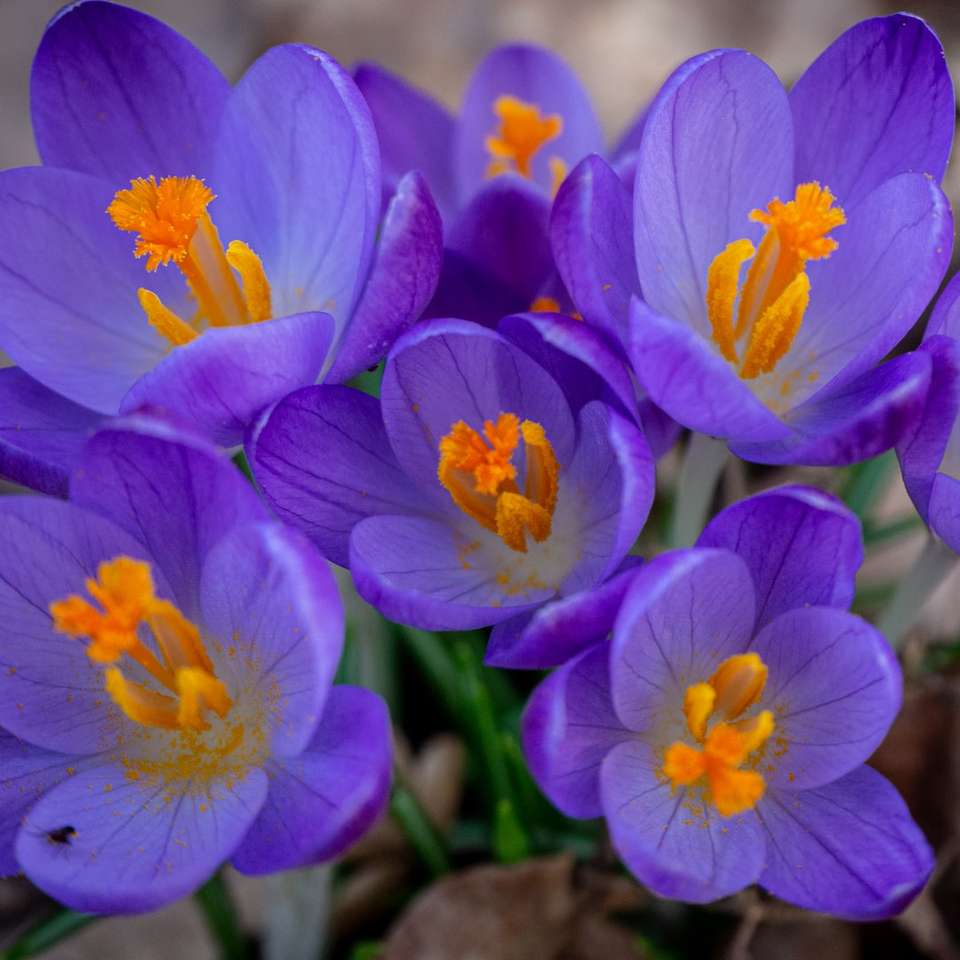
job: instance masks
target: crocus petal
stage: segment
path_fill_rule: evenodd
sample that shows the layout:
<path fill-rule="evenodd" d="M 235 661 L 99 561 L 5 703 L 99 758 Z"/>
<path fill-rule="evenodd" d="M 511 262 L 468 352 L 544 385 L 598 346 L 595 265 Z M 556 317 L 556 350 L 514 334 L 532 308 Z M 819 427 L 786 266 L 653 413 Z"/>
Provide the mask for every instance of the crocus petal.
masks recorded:
<path fill-rule="evenodd" d="M 662 758 L 646 743 L 633 739 L 614 747 L 602 762 L 600 779 L 602 800 L 613 845 L 632 873 L 658 896 L 698 903 L 709 902 L 731 894 L 756 881 L 763 867 L 765 846 L 756 817 L 752 813 L 730 818 L 719 817 L 697 798 L 688 797 L 686 787 L 675 791 L 661 774 Z"/>
<path fill-rule="evenodd" d="M 17 839 L 16 856 L 25 873 L 39 888 L 74 910 L 95 913 L 135 913 L 151 910 L 186 895 L 202 884 L 232 853 L 256 817 L 267 793 L 268 782 L 263 770 L 253 769 L 227 783 L 212 782 L 203 790 L 176 792 L 170 785 L 145 778 L 133 781 L 121 764 L 111 763 L 80 773 L 55 787 L 33 808 Z M 76 831 L 69 845 L 51 844 L 44 831 L 71 825 Z"/>
<path fill-rule="evenodd" d="M 854 920 L 879 920 L 899 914 L 928 881 L 934 862 L 932 851 L 895 788 L 883 777 L 864 765 L 837 781 L 813 790 L 771 792 L 761 802 L 758 813 L 768 838 L 767 863 L 758 882 L 773 894 L 800 907 Z"/>
<path fill-rule="evenodd" d="M 758 236 L 758 225 L 747 220 L 751 209 L 765 207 L 773 197 L 792 195 L 792 124 L 787 97 L 778 78 L 762 61 L 745 52 L 717 50 L 691 59 L 671 76 L 649 109 L 637 162 L 634 215 L 637 268 L 644 297 L 655 311 L 683 322 L 708 335 L 705 302 L 707 272 L 712 259 L 736 238 Z"/>
<path fill-rule="evenodd" d="M 268 520 L 267 510 L 241 472 L 213 448 L 161 422 L 144 418 L 129 418 L 104 428 L 88 443 L 80 463 L 71 480 L 71 500 L 108 517 L 143 543 L 172 586 L 174 599 L 189 619 L 200 611 L 198 591 L 204 558 L 220 539 L 240 523 Z"/>
<path fill-rule="evenodd" d="M 208 634 L 233 651 L 230 656 L 217 658 L 218 675 L 230 689 L 240 689 L 249 679 L 251 668 L 259 671 L 258 688 L 269 693 L 270 702 L 259 725 L 270 730 L 270 752 L 272 756 L 294 756 L 307 746 L 317 726 L 343 649 L 344 611 L 331 570 L 301 533 L 272 522 L 237 527 L 219 541 L 204 563 L 201 581 L 202 622 Z"/>
<path fill-rule="evenodd" d="M 627 557 L 618 573 L 604 583 L 558 599 L 539 608 L 530 615 L 515 618 L 495 625 L 491 633 L 485 657 L 486 665 L 518 669 L 546 669 L 561 665 L 604 639 L 612 628 L 621 603 L 641 561 L 640 557 Z"/>
<path fill-rule="evenodd" d="M 145 406 L 169 412 L 191 424 L 205 436 L 224 447 L 241 443 L 246 428 L 263 409 L 296 388 L 315 382 L 326 358 L 333 333 L 333 321 L 327 313 L 305 313 L 248 325 L 210 329 L 191 342 L 177 348 L 133 385 L 121 402 L 120 413 L 132 413 Z"/>
<path fill-rule="evenodd" d="M 248 456 L 258 483 L 270 505 L 281 519 L 306 533 L 328 559 L 345 567 L 348 563 L 350 531 L 362 518 L 378 514 L 416 512 L 420 503 L 415 487 L 398 466 L 384 429 L 378 400 L 357 390 L 339 386 L 316 386 L 294 392 L 274 407 L 248 444 Z"/>
<path fill-rule="evenodd" d="M 932 483 L 928 508 L 927 521 L 931 529 L 955 552 L 960 553 L 960 479 L 939 472 L 934 478 Z"/>
<path fill-rule="evenodd" d="M 807 70 L 791 91 L 790 103 L 794 118 L 796 149 L 796 178 L 799 183 L 814 180 L 828 186 L 844 205 L 854 205 L 890 176 L 909 171 L 927 174 L 939 182 L 943 177 L 954 133 L 954 94 L 944 52 L 938 38 L 921 19 L 904 13 L 861 21 L 836 39 Z"/>
<path fill-rule="evenodd" d="M 925 337 L 930 337 L 934 335 L 944 335 L 960 340 L 960 274 L 955 274 L 946 285 L 938 298 L 933 310 L 925 332 Z"/>
<path fill-rule="evenodd" d="M 822 491 L 802 486 L 785 486 L 756 495 L 729 506 L 711 520 L 696 542 L 698 547 L 725 549 L 737 553 L 750 570 L 756 597 L 756 629 L 760 629 L 783 612 L 805 606 L 819 606 L 846 609 L 854 599 L 856 574 L 863 560 L 860 521 L 841 501 Z"/>
<path fill-rule="evenodd" d="M 647 120 L 648 106 L 644 105 L 624 129 L 620 137 L 613 148 L 608 152 L 611 165 L 631 194 L 633 189 L 637 158 Z"/>
<path fill-rule="evenodd" d="M 485 145 L 487 138 L 498 133 L 499 121 L 494 111 L 494 104 L 499 97 L 506 95 L 536 106 L 543 116 L 558 114 L 563 122 L 560 135 L 545 144 L 533 158 L 531 178 L 547 195 L 554 182 L 549 160 L 556 156 L 570 169 L 585 155 L 603 150 L 602 134 L 589 97 L 577 77 L 566 63 L 550 51 L 531 45 L 514 44 L 497 47 L 477 67 L 464 98 L 455 147 L 455 163 L 461 204 L 465 203 L 484 180 L 492 157 Z"/>
<path fill-rule="evenodd" d="M 566 179 L 557 194 L 551 215 L 550 237 L 557 268 L 578 311 L 588 322 L 603 328 L 624 344 L 628 342 L 628 316 L 631 297 L 640 293 L 633 243 L 632 205 L 630 195 L 613 169 L 601 157 L 593 155 L 583 160 Z"/>
<path fill-rule="evenodd" d="M 101 413 L 113 414 L 130 385 L 164 356 L 165 340 L 149 325 L 137 301 L 137 287 L 148 286 L 168 301 L 183 297 L 183 289 L 174 292 L 172 271 L 159 271 L 148 278 L 142 264 L 134 259 L 132 239 L 115 228 L 105 212 L 114 192 L 109 185 L 80 173 L 41 167 L 5 171 L 0 176 L 0 342 L 7 353 L 30 375 L 52 390 Z"/>
<path fill-rule="evenodd" d="M 443 263 L 436 293 L 424 313 L 425 319 L 455 316 L 494 328 L 501 318 L 509 314 L 528 309 L 531 303 L 532 295 L 530 290 L 518 293 L 487 273 L 485 266 L 473 262 L 469 257 L 447 247 L 444 252 Z M 536 259 L 542 264 L 546 240 L 535 228 L 532 249 L 538 251 Z M 528 221 L 519 228 L 524 229 L 530 225 Z"/>
<path fill-rule="evenodd" d="M 456 193 L 453 169 L 453 143 L 455 135 L 455 120 L 448 110 L 427 94 L 411 86 L 398 76 L 375 64 L 363 62 L 354 69 L 354 79 L 370 109 L 380 145 L 385 196 L 392 194 L 401 180 L 409 171 L 417 170 L 422 173 L 445 221 L 451 222 L 456 208 Z"/>
<path fill-rule="evenodd" d="M 103 417 L 54 393 L 15 367 L 0 368 L 0 476 L 38 491 L 59 496 L 66 496 L 70 471 L 79 458 L 82 447 L 90 435 L 103 422 Z"/>
<path fill-rule="evenodd" d="M 418 320 L 434 294 L 440 274 L 443 243 L 443 229 L 439 214 L 423 175 L 412 172 L 401 181 L 389 205 L 383 222 L 375 261 L 356 310 L 347 327 L 332 366 L 325 378 L 327 382 L 340 383 L 377 364 L 386 356 L 396 339 Z"/>
<path fill-rule="evenodd" d="M 302 754 L 269 764 L 270 787 L 265 804 L 232 861 L 242 873 L 259 874 L 300 867 L 335 857 L 350 846 L 372 825 L 386 803 L 391 776 L 392 748 L 389 718 L 384 702 L 376 695 L 359 687 L 337 686 L 332 689 L 315 735 Z"/>
<path fill-rule="evenodd" d="M 229 84 L 216 67 L 183 36 L 156 19 L 118 4 L 89 0 L 68 5 L 49 23 L 34 60 L 31 82 L 31 114 L 38 150 L 45 164 L 77 170 L 100 177 L 118 189 L 135 177 L 182 175 L 209 176 L 211 146 L 229 91 Z"/>
<path fill-rule="evenodd" d="M 633 736 L 618 720 L 611 703 L 609 664 L 610 644 L 605 642 L 586 650 L 554 672 L 535 689 L 525 710 L 522 723 L 524 752 L 531 771 L 539 786 L 555 806 L 568 816 L 584 819 L 603 816 L 603 808 L 600 795 L 600 765 L 613 747 Z"/>
<path fill-rule="evenodd" d="M 392 447 L 402 468 L 418 484 L 425 502 L 448 506 L 450 498 L 437 479 L 440 440 L 459 419 L 476 429 L 481 429 L 485 420 L 496 421 L 500 413 L 509 412 L 541 424 L 562 468 L 571 460 L 575 439 L 575 426 L 567 402 L 555 381 L 521 349 L 485 327 L 457 320 L 441 320 L 419 325 L 397 342 L 387 363 L 380 391 L 383 417 Z"/>
<path fill-rule="evenodd" d="M 631 354 L 634 370 L 652 400 L 675 420 L 694 430 L 735 442 L 776 440 L 788 434 L 790 429 L 761 402 L 725 359 L 712 349 L 702 337 L 686 325 L 658 314 L 635 297 L 631 306 Z"/>
<path fill-rule="evenodd" d="M 643 566 L 632 581 L 615 623 L 611 668 L 613 699 L 617 713 L 624 725 L 635 731 L 644 731 L 659 719 L 672 723 L 682 722 L 682 707 L 686 686 L 709 679 L 719 664 L 730 655 L 743 651 L 751 639 L 755 617 L 755 591 L 748 566 L 739 556 L 724 550 L 690 549 L 663 554 Z"/>
<path fill-rule="evenodd" d="M 0 768 L 2 772 L 0 783 L 0 877 L 10 877 L 20 872 L 20 867 L 15 857 L 14 846 L 16 837 L 30 808 L 41 796 L 55 785 L 73 774 L 88 761 L 84 759 L 37 749 L 0 728 Z"/>
<path fill-rule="evenodd" d="M 915 431 L 928 394 L 932 365 L 929 355 L 920 351 L 900 356 L 866 373 L 825 396 L 809 401 L 794 410 L 786 420 L 796 431 L 786 438 L 774 443 L 733 443 L 730 448 L 741 458 L 761 463 L 838 466 L 861 461 L 878 455 Z"/>
<path fill-rule="evenodd" d="M 761 630 L 750 645 L 768 667 L 768 680 L 757 708 L 773 710 L 776 726 L 762 771 L 769 783 L 796 789 L 821 786 L 844 775 L 865 761 L 881 742 L 901 705 L 902 679 L 897 660 L 884 637 L 875 628 L 849 612 L 820 607 L 807 607 L 784 612 Z"/>
<path fill-rule="evenodd" d="M 379 153 L 370 113 L 349 75 L 326 54 L 300 44 L 274 47 L 258 59 L 235 87 L 225 110 L 217 144 L 216 185 L 220 198 L 215 217 L 223 239 L 245 241 L 260 256 L 271 286 L 274 316 L 318 310 L 333 315 L 338 337 L 351 316 L 367 276 L 373 252 L 381 204 Z"/>
<path fill-rule="evenodd" d="M 103 670 L 86 656 L 84 641 L 54 632 L 49 604 L 75 594 L 83 594 L 85 579 L 96 576 L 98 563 L 120 556 L 150 559 L 138 542 L 109 521 L 70 504 L 47 498 L 10 496 L 0 500 L 0 600 L 0 616 L 4 625 L 0 637 L 0 726 L 37 747 L 64 753 L 93 754 L 114 745 L 125 720 L 104 692 Z M 158 594 L 170 596 L 161 570 L 156 577 Z"/>

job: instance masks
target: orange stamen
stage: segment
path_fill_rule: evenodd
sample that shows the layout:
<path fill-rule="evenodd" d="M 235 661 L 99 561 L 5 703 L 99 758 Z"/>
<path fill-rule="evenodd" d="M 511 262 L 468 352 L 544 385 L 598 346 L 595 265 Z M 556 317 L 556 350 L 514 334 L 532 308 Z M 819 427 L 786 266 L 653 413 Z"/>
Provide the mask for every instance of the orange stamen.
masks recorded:
<path fill-rule="evenodd" d="M 562 116 L 555 114 L 543 117 L 538 106 L 509 95 L 497 97 L 492 110 L 500 121 L 498 131 L 486 138 L 485 145 L 492 158 L 487 169 L 487 176 L 491 177 L 510 171 L 514 172 L 528 179 L 532 178 L 532 162 L 534 157 L 543 146 L 560 135 L 563 128 Z M 561 158 L 551 158 L 550 164 L 555 190 L 566 175 L 566 165 Z"/>

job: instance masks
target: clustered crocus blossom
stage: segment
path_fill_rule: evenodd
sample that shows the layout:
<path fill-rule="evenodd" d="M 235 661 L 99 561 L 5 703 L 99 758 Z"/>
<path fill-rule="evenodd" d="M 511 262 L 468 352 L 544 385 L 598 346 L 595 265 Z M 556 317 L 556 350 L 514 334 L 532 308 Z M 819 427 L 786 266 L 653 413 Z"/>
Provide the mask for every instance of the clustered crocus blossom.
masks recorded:
<path fill-rule="evenodd" d="M 391 740 L 385 705 L 366 689 L 331 685 L 340 656 L 344 628 L 342 607 L 330 569 L 303 536 L 275 522 L 240 473 L 215 450 L 155 420 L 118 421 L 89 440 L 72 477 L 69 502 L 34 495 L 0 498 L 0 607 L 4 623 L 0 651 L 0 876 L 22 872 L 47 893 L 81 912 L 120 913 L 152 909 L 192 891 L 228 859 L 242 872 L 261 873 L 303 866 L 334 856 L 355 840 L 383 809 L 391 775 Z"/>
<path fill-rule="evenodd" d="M 3 171 L 0 177 L 0 344 L 18 367 L 0 372 L 3 431 L 0 437 L 0 470 L 23 483 L 61 494 L 83 438 L 103 417 L 150 406 L 164 408 L 224 446 L 238 444 L 248 423 L 270 402 L 322 376 L 339 383 L 380 360 L 398 333 L 414 322 L 432 295 L 439 272 L 442 237 L 439 215 L 421 176 L 414 174 L 398 183 L 381 225 L 380 151 L 368 109 L 349 75 L 329 55 L 301 44 L 275 47 L 259 58 L 233 89 L 203 54 L 165 25 L 141 13 L 101 0 L 88 0 L 65 8 L 47 27 L 34 62 L 31 84 L 32 119 L 42 166 Z"/>
<path fill-rule="evenodd" d="M 560 809 L 574 818 L 605 817 L 615 846 L 630 870 L 657 895 L 697 902 L 716 900 L 755 882 L 785 901 L 848 918 L 875 919 L 898 913 L 922 887 L 932 871 L 933 854 L 894 787 L 864 763 L 883 738 L 901 704 L 901 675 L 895 656 L 879 631 L 847 611 L 862 553 L 858 521 L 842 504 L 811 488 L 786 487 L 734 504 L 710 522 L 694 548 L 662 554 L 636 572 L 620 608 L 611 636 L 555 671 L 534 693 L 524 719 L 524 743 L 530 766 L 540 786 Z"/>

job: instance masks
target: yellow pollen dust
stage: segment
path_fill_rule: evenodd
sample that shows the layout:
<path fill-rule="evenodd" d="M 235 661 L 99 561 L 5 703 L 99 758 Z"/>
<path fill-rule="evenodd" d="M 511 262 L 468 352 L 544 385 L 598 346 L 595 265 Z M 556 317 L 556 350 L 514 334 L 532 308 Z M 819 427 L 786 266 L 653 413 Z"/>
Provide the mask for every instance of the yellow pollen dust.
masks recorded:
<path fill-rule="evenodd" d="M 765 210 L 753 209 L 749 218 L 766 226 L 766 232 L 757 249 L 747 238 L 733 241 L 713 259 L 708 269 L 706 303 L 713 338 L 724 358 L 736 366 L 742 379 L 751 379 L 774 370 L 778 362 L 789 350 L 799 330 L 809 302 L 810 281 L 805 269 L 807 261 L 827 258 L 839 246 L 829 233 L 846 222 L 844 211 L 834 205 L 835 199 L 830 190 L 816 182 L 797 185 L 794 199 L 785 203 L 774 197 Z M 743 264 L 752 260 L 745 281 L 740 285 L 740 272 Z"/>
<path fill-rule="evenodd" d="M 759 700 L 766 683 L 767 668 L 756 653 L 731 656 L 721 664 L 709 681 L 692 685 L 686 689 L 683 707 L 688 730 L 697 745 L 676 741 L 665 750 L 662 772 L 674 788 L 702 786 L 707 799 L 721 816 L 729 817 L 753 808 L 765 792 L 765 779 L 754 769 L 742 769 L 743 765 L 756 766 L 760 752 L 775 727 L 772 711 L 765 710 L 752 717 L 743 717 L 744 713 Z"/>
<path fill-rule="evenodd" d="M 531 420 L 521 421 L 514 413 L 501 413 L 495 423 L 489 419 L 484 422 L 482 435 L 463 421 L 458 421 L 440 441 L 439 479 L 461 511 L 498 535 L 512 550 L 527 552 L 526 535 L 541 543 L 550 535 L 558 488 L 559 467 L 552 447 L 541 425 Z M 526 468 L 523 493 L 517 482 L 517 469 L 512 460 L 522 438 L 524 443 Z"/>
<path fill-rule="evenodd" d="M 535 156 L 544 145 L 560 136 L 563 128 L 563 120 L 559 114 L 542 115 L 538 106 L 521 100 L 511 95 L 502 95 L 496 99 L 493 105 L 493 111 L 499 121 L 499 128 L 485 140 L 485 146 L 491 158 L 486 171 L 486 177 L 492 177 L 508 172 L 513 172 L 532 180 L 532 163 Z M 552 177 L 552 194 L 556 193 L 567 174 L 567 165 L 561 157 L 551 156 L 548 162 Z"/>
<path fill-rule="evenodd" d="M 173 347 L 189 343 L 207 327 L 240 325 L 269 319 L 272 315 L 271 290 L 261 261 L 254 251 L 241 241 L 233 241 L 224 252 L 216 227 L 206 210 L 216 195 L 197 177 L 166 177 L 158 181 L 152 176 L 133 180 L 129 188 L 117 191 L 107 211 L 117 229 L 136 234 L 135 257 L 147 257 L 146 268 L 149 273 L 173 262 L 181 272 L 197 308 L 195 315 L 187 321 L 168 308 L 154 292 L 141 287 L 137 295 L 148 321 Z"/>
<path fill-rule="evenodd" d="M 223 719 L 233 706 L 224 684 L 218 679 L 197 629 L 172 602 L 156 597 L 150 564 L 120 555 L 99 564 L 96 577 L 85 580 L 86 590 L 99 606 L 76 594 L 49 604 L 55 630 L 70 636 L 88 638 L 87 655 L 95 663 L 109 665 L 105 672 L 105 690 L 128 718 L 141 726 L 171 730 L 202 731 L 209 728 L 208 715 L 212 712 Z M 128 678 L 118 665 L 124 655 L 141 667 L 156 683 L 154 687 Z M 153 645 L 146 644 L 145 636 L 152 637 Z"/>

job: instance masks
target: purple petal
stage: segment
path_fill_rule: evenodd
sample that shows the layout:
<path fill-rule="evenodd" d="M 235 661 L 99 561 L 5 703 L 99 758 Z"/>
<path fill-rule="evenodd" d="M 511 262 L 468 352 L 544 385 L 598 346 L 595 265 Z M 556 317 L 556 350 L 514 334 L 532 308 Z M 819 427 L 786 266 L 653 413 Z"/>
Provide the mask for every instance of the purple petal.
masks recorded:
<path fill-rule="evenodd" d="M 954 552 L 960 552 L 960 481 L 955 477 L 939 472 L 934 478 L 932 483 L 929 503 L 927 521 L 931 529 L 946 542 Z"/>
<path fill-rule="evenodd" d="M 610 643 L 601 643 L 583 652 L 554 672 L 535 689 L 525 710 L 522 725 L 524 752 L 532 774 L 543 792 L 567 816 L 583 819 L 603 816 L 600 792 L 600 765 L 611 749 L 633 735 L 621 725 L 612 708 L 609 671 Z"/>
<path fill-rule="evenodd" d="M 762 769 L 769 783 L 789 789 L 815 788 L 842 776 L 863 763 L 883 740 L 902 702 L 902 678 L 897 661 L 885 638 L 875 628 L 849 612 L 820 607 L 807 607 L 784 612 L 759 632 L 750 646 L 768 667 L 768 682 L 757 708 L 773 710 L 776 726 Z"/>
<path fill-rule="evenodd" d="M 547 669 L 561 665 L 604 639 L 612 628 L 624 596 L 632 582 L 641 558 L 627 556 L 619 572 L 604 583 L 558 599 L 540 607 L 530 616 L 517 617 L 493 626 L 484 660 L 487 665 L 517 669 Z"/>
<path fill-rule="evenodd" d="M 70 471 L 78 460 L 84 443 L 103 420 L 101 416 L 54 393 L 15 367 L 0 368 L 0 476 L 43 493 L 66 496 Z"/>
<path fill-rule="evenodd" d="M 746 563 L 753 581 L 757 604 L 755 629 L 760 629 L 785 611 L 806 606 L 849 608 L 855 593 L 855 578 L 863 559 L 860 523 L 856 516 L 839 500 L 823 491 L 801 486 L 784 486 L 743 500 L 726 508 L 709 523 L 698 539 L 696 546 L 724 549 L 737 553 Z"/>
<path fill-rule="evenodd" d="M 531 179 L 547 194 L 553 185 L 550 157 L 559 157 L 571 170 L 586 154 L 603 151 L 603 138 L 590 99 L 577 77 L 566 63 L 550 51 L 531 45 L 512 44 L 496 48 L 478 65 L 465 95 L 455 147 L 455 163 L 461 204 L 466 202 L 484 181 L 491 156 L 485 146 L 486 138 L 498 132 L 499 121 L 494 111 L 494 103 L 500 96 L 509 95 L 538 107 L 542 115 L 560 114 L 563 124 L 561 133 L 542 147 L 533 158 Z"/>
<path fill-rule="evenodd" d="M 926 173 L 939 183 L 944 175 L 954 132 L 954 93 L 944 53 L 938 38 L 920 18 L 905 14 L 864 20 L 849 29 L 828 47 L 797 82 L 789 97 L 796 131 L 796 181 L 816 180 L 828 186 L 844 206 L 852 206 L 885 180 L 902 172 Z"/>
<path fill-rule="evenodd" d="M 701 336 L 684 324 L 657 314 L 641 301 L 634 298 L 631 310 L 631 354 L 634 370 L 653 401 L 675 420 L 694 430 L 740 443 L 750 441 L 769 442 L 787 435 L 789 428 L 762 403 L 726 360 L 711 348 Z"/>
<path fill-rule="evenodd" d="M 611 666 L 614 707 L 623 724 L 635 731 L 645 731 L 660 720 L 667 724 L 683 722 L 682 707 L 686 686 L 708 680 L 723 660 L 746 649 L 754 631 L 755 591 L 747 564 L 737 555 L 723 550 L 689 549 L 661 555 L 643 566 L 634 578 L 616 619 Z"/>
<path fill-rule="evenodd" d="M 758 882 L 774 895 L 802 907 L 854 920 L 877 920 L 897 915 L 918 894 L 930 876 L 934 861 L 932 851 L 895 788 L 884 777 L 864 765 L 838 781 L 813 790 L 769 792 L 757 810 L 768 837 L 768 860 Z"/>
<path fill-rule="evenodd" d="M 269 519 L 265 507 L 241 472 L 215 449 L 160 422 L 133 418 L 102 429 L 87 445 L 81 463 L 71 479 L 71 500 L 106 516 L 142 542 L 172 585 L 174 599 L 189 619 L 200 610 L 198 591 L 203 560 L 216 543 L 237 525 Z"/>
<path fill-rule="evenodd" d="M 248 456 L 257 480 L 269 504 L 281 519 L 306 533 L 328 559 L 345 567 L 348 563 L 350 531 L 363 518 L 377 514 L 417 512 L 421 499 L 416 489 L 399 467 L 388 442 L 377 400 L 350 387 L 318 386 L 297 391 L 275 405 L 248 445 Z"/>
<path fill-rule="evenodd" d="M 331 369 L 325 378 L 327 382 L 340 383 L 377 364 L 386 356 L 396 339 L 418 320 L 433 296 L 439 279 L 443 252 L 443 229 L 438 211 L 423 176 L 412 172 L 401 181 L 387 211 L 382 227 L 375 261 L 358 305 L 346 328 Z"/>
<path fill-rule="evenodd" d="M 31 115 L 39 153 L 46 165 L 68 168 L 98 176 L 118 190 L 135 177 L 183 175 L 209 176 L 212 143 L 230 87 L 217 68 L 186 39 L 155 18 L 117 4 L 89 1 L 67 5 L 48 25 L 34 61 L 31 79 Z"/>
<path fill-rule="evenodd" d="M 37 749 L 0 728 L 0 767 L 2 774 L 0 781 L 0 877 L 9 877 L 19 873 L 21 869 L 15 857 L 14 846 L 16 837 L 31 806 L 46 792 L 88 762 L 84 759 Z"/>
<path fill-rule="evenodd" d="M 945 286 L 937 300 L 933 310 L 925 332 L 925 337 L 942 334 L 956 339 L 960 338 L 960 281 L 960 274 L 955 274 Z"/>
<path fill-rule="evenodd" d="M 0 344 L 25 372 L 55 392 L 104 414 L 113 414 L 130 385 L 164 356 L 166 342 L 148 323 L 137 301 L 137 288 L 145 285 L 158 292 L 167 303 L 183 297 L 183 281 L 176 289 L 174 271 L 160 271 L 148 278 L 142 263 L 134 260 L 132 239 L 115 228 L 105 212 L 114 192 L 111 186 L 87 176 L 65 170 L 39 167 L 5 171 L 0 176 Z"/>
<path fill-rule="evenodd" d="M 752 813 L 727 819 L 716 815 L 697 798 L 688 798 L 686 788 L 674 792 L 660 772 L 662 757 L 643 741 L 631 740 L 616 746 L 603 760 L 600 777 L 602 800 L 613 845 L 631 872 L 657 896 L 699 903 L 712 901 L 736 892 L 756 881 L 763 867 L 765 847 L 757 819 Z"/>
<path fill-rule="evenodd" d="M 836 466 L 858 462 L 878 455 L 914 433 L 922 413 L 930 382 L 932 365 L 928 354 L 918 351 L 900 356 L 864 374 L 825 397 L 809 401 L 793 411 L 787 419 L 796 432 L 777 443 L 733 444 L 732 449 L 740 458 L 762 463 Z"/>
<path fill-rule="evenodd" d="M 550 224 L 550 237 L 557 268 L 580 314 L 590 323 L 599 326 L 625 345 L 628 341 L 628 322 L 630 298 L 641 293 L 633 247 L 632 205 L 630 195 L 615 172 L 598 156 L 589 156 L 578 165 L 561 186 L 554 203 Z"/>
<path fill-rule="evenodd" d="M 377 695 L 361 688 L 338 686 L 332 689 L 314 738 L 302 754 L 269 765 L 270 787 L 266 802 L 232 861 L 242 873 L 258 874 L 300 867 L 335 857 L 352 845 L 374 823 L 386 803 L 391 777 L 392 749 L 390 724 L 385 704 Z"/>
<path fill-rule="evenodd" d="M 245 430 L 261 411 L 293 390 L 315 382 L 326 358 L 333 332 L 332 318 L 326 313 L 304 313 L 248 325 L 210 329 L 190 343 L 173 349 L 159 365 L 139 379 L 121 400 L 121 413 L 133 413 L 144 406 L 167 411 L 191 424 L 208 439 L 227 447 L 242 442 Z"/>
<path fill-rule="evenodd" d="M 218 139 L 215 188 L 220 196 L 215 218 L 224 240 L 244 240 L 260 256 L 270 282 L 275 316 L 320 311 L 332 314 L 338 339 L 352 314 L 369 272 L 380 217 L 381 195 L 379 152 L 370 112 L 348 74 L 330 56 L 307 46 L 289 45 L 274 47 L 257 60 L 238 83 L 226 107 Z"/>
<path fill-rule="evenodd" d="M 440 440 L 459 419 L 476 429 L 481 429 L 486 418 L 495 421 L 503 411 L 542 424 L 562 469 L 571 459 L 575 441 L 575 425 L 567 403 L 556 382 L 522 350 L 485 327 L 457 320 L 442 320 L 419 325 L 399 341 L 388 359 L 381 388 L 382 413 L 389 439 L 401 467 L 417 483 L 425 502 L 448 507 L 449 496 L 437 479 Z"/>
<path fill-rule="evenodd" d="M 105 694 L 102 668 L 87 657 L 85 641 L 53 632 L 49 603 L 83 592 L 86 578 L 95 576 L 98 563 L 121 555 L 148 560 L 149 556 L 138 542 L 111 522 L 68 503 L 48 498 L 11 496 L 0 499 L 0 596 L 0 618 L 5 626 L 0 635 L 0 726 L 37 747 L 64 753 L 93 754 L 113 746 L 126 721 Z M 158 594 L 170 596 L 162 571 L 156 571 Z"/>
<path fill-rule="evenodd" d="M 78 911 L 96 913 L 136 913 L 154 909 L 194 891 L 233 853 L 263 804 L 269 784 L 265 773 L 255 768 L 227 783 L 214 781 L 203 790 L 180 792 L 173 786 L 146 778 L 132 781 L 121 763 L 110 763 L 75 775 L 52 790 L 33 808 L 17 839 L 16 856 L 30 880 L 58 901 Z M 70 824 L 76 831 L 69 845 L 51 844 L 44 832 Z"/>
<path fill-rule="evenodd" d="M 645 128 L 649 105 L 644 105 L 636 114 L 623 131 L 615 146 L 608 152 L 611 165 L 631 193 L 633 188 L 637 159 Z"/>
<path fill-rule="evenodd" d="M 259 689 L 269 693 L 269 709 L 261 724 L 269 732 L 271 756 L 296 756 L 310 741 L 319 721 L 341 655 L 344 632 L 344 611 L 332 574 L 317 552 L 300 533 L 272 522 L 237 527 L 217 543 L 204 562 L 201 581 L 202 622 L 208 635 L 232 653 L 217 658 L 218 675 L 232 691 L 241 689 L 255 671 Z"/>
<path fill-rule="evenodd" d="M 650 107 L 637 162 L 634 215 L 637 267 L 644 298 L 656 312 L 688 324 L 707 336 L 705 293 L 708 266 L 730 241 L 743 237 L 758 238 L 758 226 L 747 219 L 752 208 L 763 207 L 774 197 L 792 195 L 792 125 L 787 96 L 775 74 L 762 61 L 745 52 L 717 50 L 692 59 L 675 71 Z"/>
<path fill-rule="evenodd" d="M 457 204 L 453 165 L 453 143 L 455 135 L 455 120 L 446 108 L 430 96 L 406 83 L 403 79 L 376 64 L 362 63 L 355 68 L 354 79 L 370 109 L 380 144 L 385 195 L 390 196 L 408 171 L 417 170 L 422 174 L 445 221 L 451 222 Z"/>

